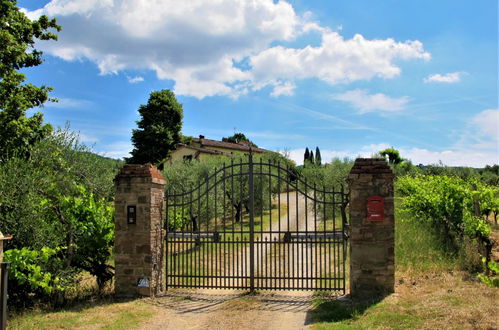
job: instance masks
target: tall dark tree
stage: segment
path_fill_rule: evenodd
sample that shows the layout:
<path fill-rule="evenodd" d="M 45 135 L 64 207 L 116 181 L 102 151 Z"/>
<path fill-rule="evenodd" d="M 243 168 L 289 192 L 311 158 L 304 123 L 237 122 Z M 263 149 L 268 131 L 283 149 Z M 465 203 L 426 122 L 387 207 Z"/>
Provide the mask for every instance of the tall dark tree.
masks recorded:
<path fill-rule="evenodd" d="M 318 145 L 316 148 L 315 160 L 315 164 L 318 166 L 320 166 L 322 161 L 320 151 Z"/>
<path fill-rule="evenodd" d="M 308 158 L 309 163 L 313 165 L 314 163 L 314 154 L 312 150 L 311 149 L 309 156 L 309 160 Z"/>
<path fill-rule="evenodd" d="M 169 90 L 163 90 L 151 92 L 147 105 L 140 105 L 139 110 L 142 119 L 137 121 L 138 129 L 134 129 L 132 133 L 132 141 L 134 148 L 131 153 L 132 157 L 127 160 L 130 163 L 138 163 L 136 164 L 150 163 L 154 164 L 164 159 L 170 151 L 175 149 L 176 144 L 180 142 L 183 114 L 183 110 L 182 106 L 177 100 L 174 93 Z"/>
<path fill-rule="evenodd" d="M 48 94 L 52 88 L 43 85 L 39 87 L 25 82 L 26 76 L 18 70 L 37 66 L 42 63 L 42 52 L 34 48 L 35 40 L 57 40 L 57 35 L 50 30 L 54 29 L 60 31 L 61 27 L 56 24 L 56 20 L 43 15 L 37 20 L 30 20 L 17 6 L 17 0 L 0 0 L 0 127 L 0 161 L 8 158 L 13 155 L 26 156 L 33 144 L 52 132 L 52 126 L 43 123 L 43 115 L 38 112 L 27 118 L 26 111 L 31 108 L 43 105 L 48 99 Z"/>
<path fill-rule="evenodd" d="M 304 166 L 308 160 L 309 161 L 310 156 L 310 152 L 308 148 L 309 147 L 306 147 L 304 155 Z"/>

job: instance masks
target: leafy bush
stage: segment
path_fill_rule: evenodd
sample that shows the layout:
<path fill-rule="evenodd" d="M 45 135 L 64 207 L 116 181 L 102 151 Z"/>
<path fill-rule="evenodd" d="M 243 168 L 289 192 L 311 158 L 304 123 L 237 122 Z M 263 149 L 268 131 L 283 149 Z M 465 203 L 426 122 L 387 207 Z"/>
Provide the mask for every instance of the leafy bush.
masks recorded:
<path fill-rule="evenodd" d="M 46 296 L 65 290 L 68 279 L 71 275 L 71 271 L 63 268 L 63 261 L 58 255 L 63 248 L 52 248 L 44 247 L 39 250 L 32 250 L 28 248 L 6 250 L 4 257 L 5 262 L 10 263 L 9 274 L 9 295 L 17 304 L 29 302 L 29 296 L 32 292 L 37 295 Z"/>
<path fill-rule="evenodd" d="M 497 276 L 493 276 L 499 274 L 499 264 L 493 261 L 492 260 L 487 263 L 486 259 L 482 257 L 482 261 L 484 265 L 484 268 L 489 269 L 490 273 L 489 275 L 479 275 L 480 280 L 484 283 L 490 287 L 499 287 L 499 279 Z"/>
<path fill-rule="evenodd" d="M 113 277 L 112 267 L 107 264 L 114 241 L 114 207 L 108 202 L 103 199 L 95 199 L 93 193 L 88 191 L 82 186 L 75 186 L 78 190 L 78 195 L 69 197 L 68 196 L 62 197 L 61 206 L 65 218 L 71 226 L 71 234 L 73 241 L 67 256 L 70 264 L 78 269 L 82 269 L 87 271 L 92 275 L 96 276 L 100 288 Z"/>
<path fill-rule="evenodd" d="M 466 181 L 460 178 L 441 175 L 417 175 L 413 177 L 407 176 L 399 178 L 397 182 L 398 191 L 403 195 L 402 209 L 408 212 L 417 220 L 429 224 L 450 247 L 458 251 L 463 244 L 463 238 L 467 237 L 473 240 L 477 240 L 482 250 L 480 252 L 489 262 L 493 244 L 490 238 L 490 224 L 481 215 L 480 206 L 491 204 L 490 199 L 496 198 L 489 192 L 490 188 L 475 180 Z"/>
<path fill-rule="evenodd" d="M 113 276 L 112 269 L 107 263 L 114 236 L 114 225 L 112 207 L 110 203 L 113 197 L 113 178 L 123 162 L 104 158 L 91 153 L 89 148 L 79 143 L 77 134 L 71 132 L 66 129 L 57 131 L 33 146 L 28 159 L 12 157 L 0 164 L 0 227 L 0 231 L 15 236 L 6 245 L 6 250 L 21 250 L 25 248 L 31 251 L 40 251 L 44 248 L 59 249 L 57 255 L 51 256 L 61 262 L 39 263 L 40 271 L 65 279 L 57 285 L 65 288 L 70 286 L 72 281 L 76 280 L 75 274 L 84 270 L 96 276 L 101 286 Z M 34 296 L 52 295 L 42 290 L 32 290 L 30 286 L 19 287 L 14 285 L 12 290 L 22 290 L 18 294 Z"/>

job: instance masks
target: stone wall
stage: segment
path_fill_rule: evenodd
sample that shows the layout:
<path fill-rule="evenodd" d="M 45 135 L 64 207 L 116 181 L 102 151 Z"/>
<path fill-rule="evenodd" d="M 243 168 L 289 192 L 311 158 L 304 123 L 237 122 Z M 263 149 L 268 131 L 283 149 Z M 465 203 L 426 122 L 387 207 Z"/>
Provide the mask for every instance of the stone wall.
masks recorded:
<path fill-rule="evenodd" d="M 163 291 L 163 222 L 162 209 L 163 205 L 165 180 L 157 168 L 149 164 L 144 165 L 125 165 L 115 179 L 115 186 L 116 190 L 115 201 L 115 289 L 116 295 L 125 296 L 145 295 L 149 296 L 155 295 Z M 135 223 L 129 220 L 129 213 L 135 206 Z"/>
<path fill-rule="evenodd" d="M 395 232 L 394 217 L 393 182 L 394 174 L 384 159 L 371 159 L 357 158 L 348 178 L 350 191 L 350 294 L 354 297 L 372 296 L 374 294 L 387 294 L 394 292 L 394 236 Z M 368 200 L 371 196 L 382 203 L 382 211 L 368 211 Z"/>

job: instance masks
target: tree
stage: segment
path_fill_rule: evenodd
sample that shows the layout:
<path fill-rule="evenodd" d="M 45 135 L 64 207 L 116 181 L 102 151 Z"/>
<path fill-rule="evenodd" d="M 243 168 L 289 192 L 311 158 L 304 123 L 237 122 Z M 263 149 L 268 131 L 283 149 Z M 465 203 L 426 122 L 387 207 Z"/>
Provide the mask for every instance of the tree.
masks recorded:
<path fill-rule="evenodd" d="M 9 291 L 18 297 L 21 304 L 30 299 L 32 293 L 40 297 L 51 292 L 37 290 L 38 285 L 46 289 L 52 287 L 60 293 L 75 283 L 77 279 L 76 274 L 85 270 L 96 276 L 101 287 L 113 274 L 111 266 L 107 264 L 114 238 L 114 224 L 112 211 L 113 187 L 113 180 L 123 163 L 93 154 L 89 148 L 79 143 L 77 134 L 64 130 L 57 130 L 37 143 L 30 149 L 30 158 L 12 157 L 0 163 L 0 231 L 14 235 L 15 239 L 8 242 L 6 247 L 8 252 L 17 257 L 9 260 L 12 266 L 24 274 L 9 273 Z M 31 278 L 29 287 L 25 286 L 23 277 Z"/>
<path fill-rule="evenodd" d="M 248 145 L 256 148 L 258 146 L 250 140 L 242 133 L 235 133 L 234 135 L 226 138 L 224 138 L 222 139 L 228 141 L 226 142 L 237 143 L 242 143 L 246 142 Z"/>
<path fill-rule="evenodd" d="M 388 157 L 388 162 L 393 165 L 396 165 L 401 163 L 405 160 L 404 159 L 400 157 L 399 151 L 395 149 L 392 147 L 393 148 L 388 148 L 379 152 L 380 155 L 386 158 Z"/>
<path fill-rule="evenodd" d="M 321 163 L 322 161 L 320 152 L 319 147 L 316 147 L 315 162 L 315 163 L 317 166 L 321 166 Z"/>
<path fill-rule="evenodd" d="M 310 157 L 310 152 L 308 148 L 309 147 L 306 147 L 304 155 L 304 166 L 309 159 Z"/>
<path fill-rule="evenodd" d="M 138 129 L 134 129 L 132 133 L 132 141 L 134 148 L 131 153 L 132 157 L 127 160 L 130 163 L 144 164 L 145 163 L 157 163 L 165 158 L 170 151 L 174 150 L 176 145 L 182 138 L 181 133 L 183 114 L 183 109 L 181 104 L 177 100 L 174 93 L 166 89 L 159 91 L 155 91 L 151 93 L 147 104 L 139 106 L 139 113 L 143 119 L 137 121 Z"/>
<path fill-rule="evenodd" d="M 50 19 L 44 15 L 37 20 L 31 20 L 18 9 L 16 0 L 0 0 L 0 127 L 0 161 L 16 155 L 27 156 L 33 144 L 50 134 L 52 127 L 48 124 L 43 124 L 43 114 L 38 112 L 30 117 L 26 117 L 26 111 L 31 108 L 41 106 L 49 99 L 47 94 L 53 89 L 43 85 L 39 87 L 29 83 L 23 84 L 26 78 L 24 74 L 17 70 L 37 66 L 42 63 L 42 52 L 34 48 L 35 40 L 57 40 L 57 35 L 50 30 L 54 29 L 60 31 L 61 27 L 57 25 L 55 19 Z"/>
<path fill-rule="evenodd" d="M 309 157 L 308 162 L 309 160 L 309 163 L 313 165 L 314 163 L 315 158 L 313 152 L 314 151 L 310 151 Z"/>

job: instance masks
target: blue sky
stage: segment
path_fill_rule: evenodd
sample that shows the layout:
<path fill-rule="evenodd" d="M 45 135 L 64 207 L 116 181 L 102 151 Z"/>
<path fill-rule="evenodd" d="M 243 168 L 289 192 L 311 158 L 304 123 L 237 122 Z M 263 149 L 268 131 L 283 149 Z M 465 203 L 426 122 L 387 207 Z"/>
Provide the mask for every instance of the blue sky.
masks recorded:
<path fill-rule="evenodd" d="M 44 14 L 55 17 L 63 28 L 57 42 L 39 42 L 36 46 L 44 51 L 45 64 L 25 71 L 30 81 L 54 87 L 52 95 L 60 99 L 60 103 L 48 104 L 42 109 L 46 120 L 56 126 L 64 126 L 67 121 L 95 151 L 111 157 L 126 157 L 131 149 L 130 137 L 138 116 L 137 110 L 140 104 L 145 104 L 151 91 L 167 88 L 174 90 L 184 109 L 183 134 L 218 139 L 242 131 L 260 147 L 286 152 L 300 164 L 305 147 L 321 149 L 323 160 L 330 161 L 332 157 L 368 156 L 384 148 L 393 146 L 414 163 L 481 166 L 499 163 L 498 46 L 498 9 L 496 0 L 464 1 L 457 0 L 421 1 L 384 0 L 298 1 L 245 0 L 195 1 L 79 0 L 25 1 L 18 2 L 30 18 Z"/>

